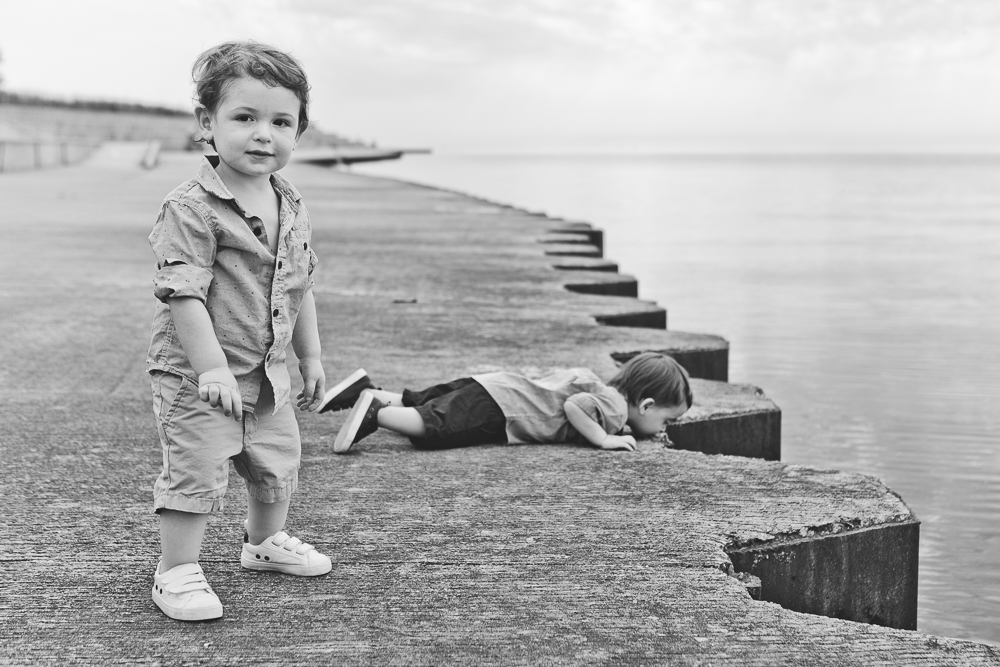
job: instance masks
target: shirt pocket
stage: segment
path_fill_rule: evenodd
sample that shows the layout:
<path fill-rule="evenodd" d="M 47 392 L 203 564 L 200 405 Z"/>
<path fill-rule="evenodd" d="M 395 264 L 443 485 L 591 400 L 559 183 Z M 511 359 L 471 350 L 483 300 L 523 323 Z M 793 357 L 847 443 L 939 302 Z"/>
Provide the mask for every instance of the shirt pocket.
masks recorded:
<path fill-rule="evenodd" d="M 286 251 L 283 258 L 279 259 L 280 265 L 278 271 L 284 275 L 286 287 L 290 291 L 303 292 L 308 285 L 309 278 L 311 237 L 310 232 L 291 229 L 286 238 Z"/>

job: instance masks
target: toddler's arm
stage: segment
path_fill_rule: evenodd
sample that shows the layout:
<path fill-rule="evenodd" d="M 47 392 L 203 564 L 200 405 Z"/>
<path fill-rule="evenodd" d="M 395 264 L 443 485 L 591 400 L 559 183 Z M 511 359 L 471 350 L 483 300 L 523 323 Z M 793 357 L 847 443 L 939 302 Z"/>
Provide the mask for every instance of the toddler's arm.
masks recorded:
<path fill-rule="evenodd" d="M 208 311 L 200 299 L 191 297 L 174 297 L 167 301 L 182 347 L 199 379 L 199 395 L 201 400 L 209 402 L 212 407 L 221 407 L 226 416 L 233 416 L 236 421 L 241 421 L 243 414 L 242 401 L 237 381 L 229 368 L 225 354 L 218 342 Z"/>
<path fill-rule="evenodd" d="M 571 401 L 565 401 L 564 410 L 569 422 L 586 440 L 594 445 L 603 449 L 622 449 L 630 451 L 635 451 L 635 439 L 631 436 L 620 436 L 609 434 L 581 408 Z"/>
<path fill-rule="evenodd" d="M 325 393 L 325 374 L 321 361 L 321 350 L 315 302 L 312 289 L 308 289 L 304 295 L 292 335 L 292 346 L 299 360 L 299 368 L 303 381 L 303 389 L 297 394 L 297 405 L 300 410 L 316 411 Z"/>

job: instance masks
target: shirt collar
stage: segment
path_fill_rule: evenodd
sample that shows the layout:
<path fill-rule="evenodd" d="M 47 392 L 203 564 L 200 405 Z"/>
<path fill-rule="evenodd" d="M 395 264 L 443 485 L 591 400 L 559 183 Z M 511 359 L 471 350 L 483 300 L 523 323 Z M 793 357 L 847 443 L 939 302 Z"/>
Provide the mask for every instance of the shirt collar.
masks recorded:
<path fill-rule="evenodd" d="M 236 201 L 234 196 L 217 173 L 215 169 L 219 162 L 219 157 L 215 155 L 205 155 L 200 167 L 197 177 L 198 183 L 208 192 L 222 199 Z M 270 176 L 272 184 L 286 200 L 293 204 L 294 208 L 298 209 L 298 204 L 301 200 L 301 195 L 294 186 L 279 174 L 275 173 Z"/>

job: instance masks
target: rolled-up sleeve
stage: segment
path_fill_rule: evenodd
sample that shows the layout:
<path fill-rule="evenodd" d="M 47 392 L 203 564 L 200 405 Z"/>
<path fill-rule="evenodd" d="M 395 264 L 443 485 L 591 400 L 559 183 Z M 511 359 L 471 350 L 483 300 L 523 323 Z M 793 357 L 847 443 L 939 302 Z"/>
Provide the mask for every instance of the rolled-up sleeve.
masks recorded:
<path fill-rule="evenodd" d="M 310 245 L 309 252 L 308 272 L 307 289 L 309 289 L 313 287 L 315 283 L 314 272 L 318 262 L 318 257 Z"/>
<path fill-rule="evenodd" d="M 154 295 L 161 301 L 177 297 L 194 297 L 205 303 L 213 277 L 212 268 L 216 254 L 216 237 L 208 221 L 190 206 L 178 201 L 166 201 L 149 237 L 149 241 L 157 260 L 158 269 L 154 277 Z"/>
<path fill-rule="evenodd" d="M 602 427 L 606 433 L 614 434 L 618 432 L 624 427 L 627 415 L 627 405 L 621 397 L 610 391 L 603 391 L 598 394 L 588 393 L 580 393 L 570 396 L 567 400 L 582 409 L 588 416 Z"/>

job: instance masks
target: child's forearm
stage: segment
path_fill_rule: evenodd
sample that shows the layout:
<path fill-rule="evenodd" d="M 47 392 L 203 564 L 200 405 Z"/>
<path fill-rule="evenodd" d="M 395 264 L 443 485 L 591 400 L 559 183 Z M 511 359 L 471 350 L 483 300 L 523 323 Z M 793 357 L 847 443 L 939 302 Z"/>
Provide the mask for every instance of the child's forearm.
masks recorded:
<path fill-rule="evenodd" d="M 228 368 L 228 362 L 224 352 L 218 342 L 212 322 L 205 305 L 198 298 L 184 297 L 176 297 L 168 300 L 172 318 L 183 349 L 195 373 L 199 375 L 209 370 L 224 367 Z"/>
<path fill-rule="evenodd" d="M 596 446 L 601 446 L 608 436 L 604 429 L 588 415 L 584 410 L 574 403 L 567 401 L 564 405 L 564 410 L 569 422 L 587 441 Z"/>
<path fill-rule="evenodd" d="M 310 288 L 304 294 L 299 312 L 292 335 L 292 346 L 298 359 L 312 359 L 319 360 L 321 356 L 321 347 L 318 329 L 318 321 L 314 296 Z"/>

